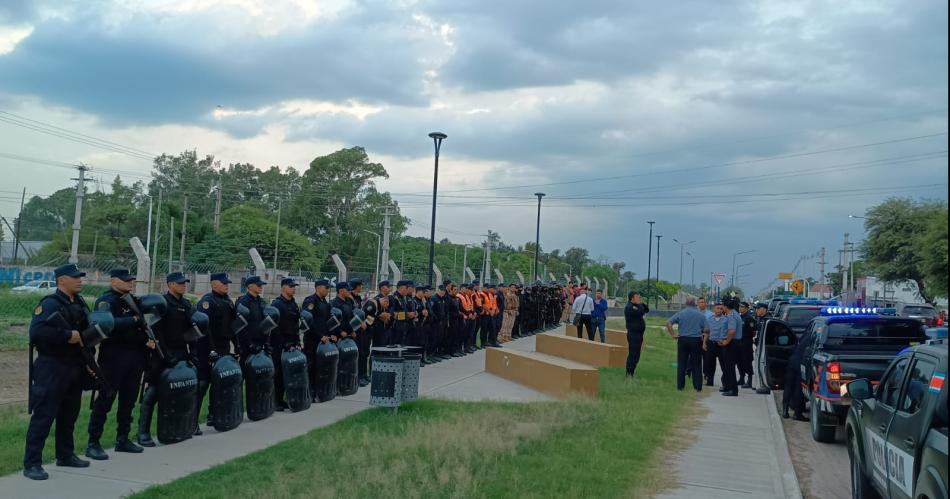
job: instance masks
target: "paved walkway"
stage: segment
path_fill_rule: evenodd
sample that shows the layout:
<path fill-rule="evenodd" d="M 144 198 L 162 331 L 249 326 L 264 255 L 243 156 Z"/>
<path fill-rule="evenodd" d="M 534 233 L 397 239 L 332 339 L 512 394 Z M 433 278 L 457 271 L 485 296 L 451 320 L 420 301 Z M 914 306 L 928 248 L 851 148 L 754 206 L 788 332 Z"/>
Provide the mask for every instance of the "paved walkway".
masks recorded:
<path fill-rule="evenodd" d="M 780 419 L 771 395 L 757 395 L 754 391 L 740 389 L 740 397 L 734 398 L 712 393 L 702 399 L 702 404 L 706 413 L 696 434 L 696 442 L 673 459 L 678 483 L 677 488 L 659 497 L 663 499 L 690 499 L 694 498 L 713 499 L 801 499 L 801 493 L 788 450 Z"/>
<path fill-rule="evenodd" d="M 54 465 L 45 465 L 51 479 L 44 482 L 31 481 L 18 473 L 0 477 L 0 496 L 20 499 L 43 498 L 100 499 L 125 496 L 155 484 L 167 483 L 176 479 L 304 434 L 314 429 L 326 426 L 368 408 L 370 390 L 367 386 L 351 397 L 338 397 L 332 401 L 311 406 L 309 410 L 297 413 L 278 413 L 264 421 L 254 422 L 246 421 L 236 429 L 225 433 L 218 433 L 210 428 L 203 428 L 206 435 L 168 446 L 160 446 L 136 455 L 110 453 L 112 459 L 101 462 L 94 461 L 88 469 L 59 468 Z M 420 392 L 424 397 L 460 400 L 536 401 L 551 400 L 548 396 L 485 372 L 484 350 L 474 354 L 425 367 L 421 370 Z M 512 348 L 533 350 L 534 339 L 529 337 L 506 345 Z"/>

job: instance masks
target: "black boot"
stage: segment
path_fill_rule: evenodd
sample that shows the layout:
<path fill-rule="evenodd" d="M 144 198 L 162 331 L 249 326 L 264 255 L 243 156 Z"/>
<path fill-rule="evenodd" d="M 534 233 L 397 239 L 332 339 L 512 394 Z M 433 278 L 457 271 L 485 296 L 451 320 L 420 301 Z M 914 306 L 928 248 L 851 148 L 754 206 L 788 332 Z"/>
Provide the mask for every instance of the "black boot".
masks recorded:
<path fill-rule="evenodd" d="M 789 409 L 786 405 L 785 407 L 784 405 L 782 413 L 782 417 L 785 419 L 789 419 L 790 418 Z"/>
<path fill-rule="evenodd" d="M 150 434 L 151 423 L 154 407 L 157 397 L 157 389 L 151 386 L 145 390 L 140 407 L 140 412 L 138 420 L 138 434 L 137 436 L 138 444 L 144 447 L 155 447 L 155 443 Z"/>
<path fill-rule="evenodd" d="M 127 435 L 117 437 L 115 449 L 116 452 L 137 453 L 142 453 L 144 449 L 140 446 L 130 441 Z"/>
<path fill-rule="evenodd" d="M 108 460 L 109 456 L 103 449 L 100 444 L 98 438 L 90 438 L 87 447 L 85 454 L 88 457 L 95 460 Z"/>
<path fill-rule="evenodd" d="M 705 385 L 708 386 L 714 386 L 714 382 L 712 378 L 708 377 L 706 379 Z"/>
<path fill-rule="evenodd" d="M 48 474 L 41 466 L 35 465 L 27 467 L 23 470 L 23 475 L 28 478 L 34 480 L 45 480 L 49 478 Z"/>

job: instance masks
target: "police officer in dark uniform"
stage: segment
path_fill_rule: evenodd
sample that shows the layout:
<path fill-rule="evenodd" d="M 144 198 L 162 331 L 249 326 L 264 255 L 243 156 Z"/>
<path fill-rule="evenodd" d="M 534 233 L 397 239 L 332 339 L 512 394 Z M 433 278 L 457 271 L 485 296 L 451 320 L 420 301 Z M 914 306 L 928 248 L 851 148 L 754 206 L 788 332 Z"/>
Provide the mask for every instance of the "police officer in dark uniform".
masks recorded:
<path fill-rule="evenodd" d="M 361 308 L 366 317 L 364 330 L 360 333 L 359 338 L 371 337 L 373 333 L 373 329 L 377 323 L 384 322 L 383 317 L 388 317 L 389 297 L 384 295 L 378 297 L 370 298 L 363 300 Z M 360 387 L 368 386 L 371 382 L 368 371 L 360 375 L 359 382 Z M 367 343 L 367 348 L 371 347 Z M 360 369 L 363 365 L 361 362 Z"/>
<path fill-rule="evenodd" d="M 287 407 L 284 397 L 284 382 L 281 364 L 281 354 L 285 351 L 301 350 L 299 328 L 300 310 L 295 298 L 296 289 L 298 285 L 292 278 L 283 278 L 281 282 L 281 294 L 272 301 L 271 305 L 279 310 L 280 316 L 277 328 L 271 336 L 272 357 L 275 368 L 275 386 L 276 410 L 284 411 Z"/>
<path fill-rule="evenodd" d="M 250 276 L 245 281 L 246 293 L 236 300 L 235 306 L 245 306 L 249 312 L 247 319 L 248 323 L 246 327 L 238 336 L 238 341 L 242 358 L 247 359 L 252 355 L 262 351 L 271 352 L 270 345 L 270 333 L 261 330 L 260 325 L 264 318 L 264 310 L 267 305 L 262 296 L 263 287 L 267 284 L 258 276 Z"/>
<path fill-rule="evenodd" d="M 409 314 L 411 317 L 409 339 L 407 342 L 408 345 L 422 348 L 422 366 L 429 364 L 425 351 L 426 341 L 426 333 L 428 326 L 428 311 L 426 310 L 424 296 L 424 284 L 415 289 L 410 298 L 409 305 Z"/>
<path fill-rule="evenodd" d="M 351 337 L 355 340 L 356 336 L 350 323 L 353 317 L 353 312 L 355 309 L 355 302 L 350 293 L 350 288 L 348 282 L 341 282 L 336 284 L 336 296 L 330 302 L 331 308 L 338 308 L 342 313 L 341 319 L 340 336 L 342 338 Z"/>
<path fill-rule="evenodd" d="M 193 313 L 192 303 L 184 295 L 190 281 L 182 272 L 174 272 L 166 275 L 167 291 L 164 295 L 167 305 L 165 314 L 156 325 L 154 332 L 166 357 L 164 363 L 154 352 L 150 352 L 149 367 L 143 378 L 147 386 L 143 392 L 139 413 L 137 438 L 139 445 L 152 448 L 156 445 L 150 434 L 154 407 L 158 397 L 157 384 L 164 369 L 183 360 L 188 361 L 193 367 L 197 362 L 197 343 L 188 343 L 185 339 L 185 333 L 193 327 L 192 317 Z"/>
<path fill-rule="evenodd" d="M 56 421 L 56 466 L 83 468 L 89 466 L 89 462 L 76 456 L 74 452 L 73 430 L 79 412 L 84 381 L 89 375 L 83 361 L 80 331 L 84 330 L 88 325 L 87 317 L 88 309 L 80 294 L 83 274 L 74 263 L 55 268 L 54 274 L 57 286 L 56 292 L 43 298 L 34 310 L 29 331 L 30 344 L 38 350 L 38 355 L 33 365 L 30 389 L 30 407 L 32 413 L 26 435 L 23 475 L 34 480 L 45 480 L 49 476 L 42 466 L 42 452 L 54 420 Z M 58 312 L 64 318 L 68 328 L 49 319 Z"/>
<path fill-rule="evenodd" d="M 97 311 L 111 312 L 115 320 L 113 332 L 109 338 L 103 340 L 99 348 L 98 361 L 107 382 L 115 390 L 110 393 L 100 393 L 93 403 L 88 426 L 89 439 L 85 455 L 91 459 L 104 460 L 110 458 L 99 445 L 107 415 L 111 410 L 114 400 L 118 395 L 116 452 L 142 453 L 143 448 L 129 440 L 134 406 L 139 392 L 141 379 L 146 367 L 147 351 L 156 347 L 146 334 L 144 321 L 125 300 L 124 296 L 129 295 L 138 307 L 138 300 L 130 294 L 135 285 L 135 278 L 127 269 L 119 268 L 110 271 L 111 288 L 98 298 L 94 307 Z"/>
<path fill-rule="evenodd" d="M 393 323 L 393 317 L 391 305 L 393 298 L 391 294 L 392 288 L 390 281 L 386 280 L 378 283 L 379 293 L 374 297 L 377 301 L 384 297 L 387 298 L 387 305 L 384 311 L 379 314 L 378 318 L 371 327 L 372 337 L 372 346 L 385 347 L 391 343 L 391 330 Z"/>
<path fill-rule="evenodd" d="M 209 316 L 209 335 L 198 341 L 198 356 L 197 375 L 199 381 L 197 399 L 196 414 L 200 413 L 204 398 L 210 385 L 211 369 L 214 362 L 219 356 L 231 354 L 233 345 L 235 353 L 240 348 L 232 332 L 232 324 L 235 314 L 235 307 L 228 294 L 231 281 L 227 273 L 212 273 L 210 277 L 212 291 L 204 295 L 198 302 L 198 310 Z M 209 403 L 207 424 L 210 426 L 213 420 L 213 414 Z M 196 424 L 195 435 L 202 435 L 201 427 Z"/>
<path fill-rule="evenodd" d="M 462 336 L 464 327 L 461 312 L 461 302 L 458 296 L 455 284 L 450 280 L 446 280 L 443 284 L 446 293 L 443 299 L 445 306 L 446 328 L 446 349 L 445 353 L 451 358 L 464 357 Z"/>
<path fill-rule="evenodd" d="M 313 319 L 308 331 L 304 334 L 303 343 L 303 350 L 308 360 L 308 365 L 311 370 L 315 365 L 316 353 L 320 343 L 328 343 L 331 339 L 328 323 L 331 313 L 331 307 L 328 299 L 330 282 L 326 279 L 319 279 L 314 282 L 315 292 L 304 299 L 301 309 L 307 311 L 312 315 Z M 312 385 L 311 389 L 312 395 L 316 395 L 316 386 Z"/>
<path fill-rule="evenodd" d="M 757 320 L 751 311 L 750 306 L 748 302 L 742 301 L 739 305 L 739 311 L 742 322 L 743 331 L 739 354 L 739 366 L 740 372 L 743 376 L 739 383 L 742 388 L 753 389 L 752 381 L 753 373 L 753 345 L 754 347 Z"/>
<path fill-rule="evenodd" d="M 358 332 L 357 336 L 358 354 L 358 374 L 360 386 L 367 386 L 370 381 L 368 373 L 369 359 L 372 343 L 372 335 L 368 329 L 368 325 L 364 325 L 363 330 Z M 364 301 L 362 294 L 363 280 L 360 278 L 354 278 L 349 281 L 349 285 L 351 289 L 351 295 L 354 301 L 354 309 L 363 309 Z"/>
<path fill-rule="evenodd" d="M 397 282 L 397 290 L 390 301 L 390 305 L 394 318 L 393 326 L 391 330 L 391 336 L 390 340 L 392 344 L 399 345 L 406 344 L 407 336 L 409 332 L 410 323 L 409 312 L 409 286 L 413 282 L 408 280 L 401 280 Z"/>
<path fill-rule="evenodd" d="M 435 293 L 430 295 L 429 303 L 430 307 L 430 314 L 432 325 L 433 347 L 430 356 L 438 362 L 444 360 L 451 358 L 451 351 L 448 339 L 448 302 L 450 298 L 447 292 L 446 286 L 443 284 L 438 286 Z"/>
<path fill-rule="evenodd" d="M 790 356 L 786 366 L 785 383 L 783 394 L 783 408 L 782 417 L 788 420 L 790 409 L 794 412 L 793 419 L 799 421 L 810 421 L 803 413 L 805 409 L 805 400 L 801 384 L 802 382 L 801 367 L 807 353 L 811 348 L 817 335 L 814 334 L 804 335 L 800 342 L 796 345 Z"/>

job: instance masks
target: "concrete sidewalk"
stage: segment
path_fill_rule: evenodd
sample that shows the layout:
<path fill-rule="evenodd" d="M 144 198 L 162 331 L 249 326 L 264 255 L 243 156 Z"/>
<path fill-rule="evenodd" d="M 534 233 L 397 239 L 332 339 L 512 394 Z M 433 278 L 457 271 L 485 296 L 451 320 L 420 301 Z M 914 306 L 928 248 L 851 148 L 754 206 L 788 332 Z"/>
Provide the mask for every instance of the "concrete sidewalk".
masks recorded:
<path fill-rule="evenodd" d="M 752 499 L 801 499 L 802 495 L 789 454 L 784 432 L 772 395 L 758 395 L 752 390 L 740 389 L 740 397 L 724 397 L 717 393 L 718 388 L 704 387 L 703 406 L 705 414 L 697 431 L 695 440 L 690 447 L 673 458 L 677 482 L 676 488 L 659 497 L 663 499 L 689 499 L 693 498 L 716 499 L 738 498 Z"/>
<path fill-rule="evenodd" d="M 309 410 L 297 413 L 278 413 L 264 421 L 252 422 L 247 420 L 236 429 L 225 433 L 217 433 L 211 428 L 203 427 L 205 435 L 172 445 L 155 447 L 137 455 L 110 453 L 110 459 L 102 462 L 92 461 L 91 467 L 83 469 L 60 468 L 52 464 L 44 466 L 50 474 L 50 480 L 38 482 L 27 479 L 20 473 L 0 477 L 0 496 L 15 498 L 50 498 L 93 499 L 122 497 L 156 484 L 165 483 L 268 447 L 338 421 L 368 408 L 370 388 L 366 387 L 351 397 L 338 397 L 332 401 L 311 406 Z M 544 401 L 551 397 L 484 372 L 485 353 L 481 352 L 422 368 L 420 379 L 420 394 L 425 397 L 457 400 Z M 509 343 L 505 347 L 533 350 L 534 338 L 530 337 Z M 77 441 L 77 451 L 83 451 L 85 442 Z"/>

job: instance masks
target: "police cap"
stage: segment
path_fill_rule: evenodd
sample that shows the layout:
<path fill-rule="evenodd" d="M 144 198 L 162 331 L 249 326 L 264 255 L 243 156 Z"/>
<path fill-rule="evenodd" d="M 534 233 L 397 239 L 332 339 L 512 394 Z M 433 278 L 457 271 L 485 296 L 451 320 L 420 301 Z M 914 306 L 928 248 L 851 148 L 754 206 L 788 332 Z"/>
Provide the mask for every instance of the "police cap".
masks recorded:
<path fill-rule="evenodd" d="M 245 282 L 245 286 L 251 285 L 254 284 L 259 286 L 263 286 L 266 285 L 266 281 L 265 283 L 260 276 L 251 276 L 247 278 Z"/>
<path fill-rule="evenodd" d="M 222 272 L 218 273 L 213 273 L 209 276 L 211 281 L 218 281 L 223 284 L 229 284 L 232 282 L 229 277 L 227 273 Z"/>
<path fill-rule="evenodd" d="M 64 277 L 83 277 L 87 275 L 80 270 L 75 264 L 67 264 L 56 268 L 54 271 L 55 278 Z"/>
<path fill-rule="evenodd" d="M 281 281 L 281 286 L 296 287 L 299 285 L 293 278 L 283 278 Z"/>
<path fill-rule="evenodd" d="M 191 281 L 181 272 L 173 272 L 166 275 L 166 283 L 170 283 L 185 284 Z"/>
<path fill-rule="evenodd" d="M 109 274 L 111 278 L 116 278 L 121 280 L 125 282 L 129 282 L 134 280 L 137 278 L 131 274 L 129 270 L 125 268 L 116 268 L 111 270 Z"/>

